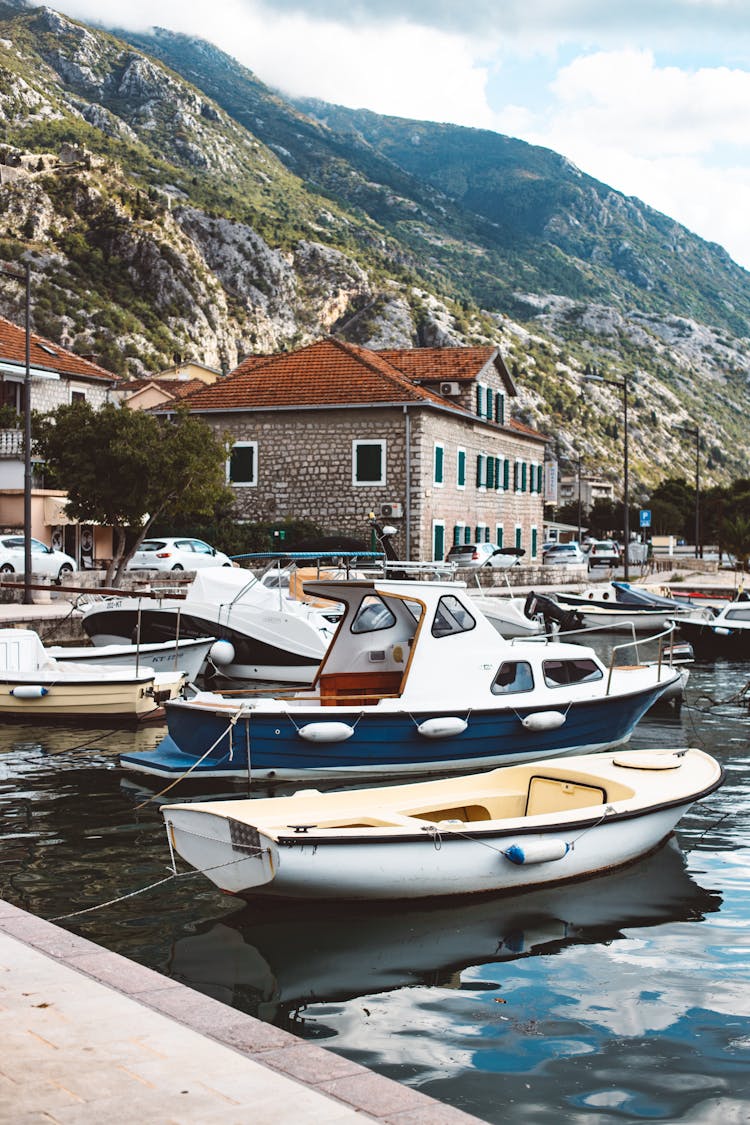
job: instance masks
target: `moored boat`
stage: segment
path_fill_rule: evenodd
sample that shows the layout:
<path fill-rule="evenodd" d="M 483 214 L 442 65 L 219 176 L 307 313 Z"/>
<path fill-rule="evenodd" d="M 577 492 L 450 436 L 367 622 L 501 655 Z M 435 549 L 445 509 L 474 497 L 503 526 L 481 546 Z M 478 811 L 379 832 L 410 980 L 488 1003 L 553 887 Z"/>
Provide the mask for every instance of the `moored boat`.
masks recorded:
<path fill-rule="evenodd" d="M 145 644 L 114 644 L 102 646 L 46 646 L 47 654 L 61 664 L 73 663 L 90 667 L 124 667 L 151 668 L 159 672 L 183 670 L 189 682 L 194 682 L 204 669 L 215 642 L 213 636 L 194 639 L 180 638 L 159 643 Z"/>
<path fill-rule="evenodd" d="M 307 593 L 345 606 L 339 627 L 311 687 L 283 695 L 199 692 L 191 700 L 175 701 L 167 707 L 168 735 L 153 752 L 120 756 L 123 767 L 158 776 L 194 775 L 269 778 L 325 778 L 444 774 L 560 754 L 592 752 L 626 742 L 639 719 L 677 679 L 677 671 L 661 660 L 656 666 L 605 667 L 592 648 L 549 640 L 508 640 L 501 637 L 468 595 L 463 583 L 370 580 L 307 583 Z"/>
<path fill-rule="evenodd" d="M 702 615 L 682 617 L 675 621 L 681 636 L 689 642 L 697 659 L 713 659 L 717 658 L 746 659 L 750 656 L 750 601 L 742 599 L 727 604 L 715 615 L 707 618 Z"/>
<path fill-rule="evenodd" d="M 306 684 L 311 682 L 335 629 L 335 613 L 284 596 L 282 589 L 270 589 L 249 571 L 233 568 L 214 567 L 199 571 L 183 597 L 177 598 L 167 593 L 161 598 L 115 597 L 95 601 L 83 608 L 82 623 L 84 629 L 95 645 L 165 642 L 178 637 L 197 638 L 212 635 L 225 644 L 225 653 L 216 670 L 228 678 Z"/>
<path fill-rule="evenodd" d="M 302 791 L 290 797 L 188 803 L 162 808 L 171 848 L 224 891 L 238 894 L 311 899 L 405 899 L 510 890 L 585 877 L 615 868 L 644 855 L 664 840 L 693 802 L 713 792 L 724 780 L 721 765 L 700 749 L 627 751 L 520 764 L 466 777 L 329 793 Z"/>
<path fill-rule="evenodd" d="M 702 613 L 709 617 L 709 610 L 698 610 L 689 603 L 668 598 L 625 582 L 615 581 L 599 586 L 590 586 L 577 595 L 560 590 L 553 596 L 564 607 L 576 610 L 581 617 L 585 628 L 604 631 L 653 632 L 663 629 L 673 620 L 681 619 L 684 615 Z"/>
<path fill-rule="evenodd" d="M 68 719 L 78 721 L 142 720 L 156 716 L 165 702 L 178 696 L 187 682 L 184 671 L 156 672 L 150 667 L 93 668 L 72 663 L 59 663 L 50 656 L 35 631 L 22 629 L 0 629 L 0 717 L 45 720 Z"/>

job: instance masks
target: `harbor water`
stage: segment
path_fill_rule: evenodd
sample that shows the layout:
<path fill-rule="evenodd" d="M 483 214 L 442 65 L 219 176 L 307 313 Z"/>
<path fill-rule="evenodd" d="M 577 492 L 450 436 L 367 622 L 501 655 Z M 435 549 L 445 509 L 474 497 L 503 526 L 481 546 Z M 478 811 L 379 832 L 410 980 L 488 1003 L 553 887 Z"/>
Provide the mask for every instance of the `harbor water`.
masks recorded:
<path fill-rule="evenodd" d="M 192 871 L 170 879 L 170 856 L 158 804 L 197 792 L 182 783 L 163 797 L 117 766 L 118 752 L 153 748 L 165 730 L 159 726 L 114 731 L 7 724 L 0 731 L 0 893 L 5 899 L 222 1001 L 489 1121 L 607 1125 L 637 1121 L 730 1123 L 750 1120 L 750 772 L 748 757 L 747 665 L 693 665 L 682 710 L 654 711 L 638 725 L 632 747 L 698 746 L 718 757 L 728 773 L 723 788 L 692 808 L 667 846 L 633 866 L 600 878 L 523 894 L 425 904 L 361 906 L 249 903 L 226 896 Z M 294 790 L 254 787 L 252 796 Z M 215 784 L 210 794 L 244 795 Z"/>

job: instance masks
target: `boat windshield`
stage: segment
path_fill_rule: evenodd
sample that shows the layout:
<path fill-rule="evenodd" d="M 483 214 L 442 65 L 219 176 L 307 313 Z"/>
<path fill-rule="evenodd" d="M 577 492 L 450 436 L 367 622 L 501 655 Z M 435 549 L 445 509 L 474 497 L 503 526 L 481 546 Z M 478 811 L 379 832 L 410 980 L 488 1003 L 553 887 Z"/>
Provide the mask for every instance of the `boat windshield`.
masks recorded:
<path fill-rule="evenodd" d="M 351 632 L 357 634 L 366 633 L 390 628 L 396 623 L 396 619 L 390 608 L 376 595 L 368 595 L 362 599 L 351 625 Z"/>
<path fill-rule="evenodd" d="M 453 595 L 447 595 L 440 598 L 436 610 L 431 630 L 434 637 L 443 637 L 469 631 L 475 628 L 477 622 L 460 600 Z"/>

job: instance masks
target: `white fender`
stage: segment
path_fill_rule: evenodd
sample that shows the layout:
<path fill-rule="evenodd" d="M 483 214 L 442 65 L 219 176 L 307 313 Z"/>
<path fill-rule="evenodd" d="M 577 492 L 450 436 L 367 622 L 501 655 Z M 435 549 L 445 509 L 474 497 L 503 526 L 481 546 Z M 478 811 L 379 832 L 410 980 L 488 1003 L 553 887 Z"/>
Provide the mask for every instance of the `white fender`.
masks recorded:
<path fill-rule="evenodd" d="M 312 742 L 341 742 L 346 740 L 354 734 L 354 728 L 348 724 L 334 721 L 310 723 L 298 729 L 298 734 L 303 738 Z"/>
<path fill-rule="evenodd" d="M 554 711 L 537 712 L 530 714 L 522 720 L 522 726 L 526 729 L 532 731 L 544 731 L 557 729 L 565 723 L 566 717 L 562 712 Z"/>
<path fill-rule="evenodd" d="M 219 639 L 214 642 L 209 651 L 209 657 L 212 662 L 220 666 L 227 665 L 233 662 L 235 658 L 235 649 L 231 642 L 225 639 Z"/>
<path fill-rule="evenodd" d="M 441 738 L 454 736 L 463 733 L 467 728 L 468 724 L 466 720 L 453 716 L 443 716 L 423 721 L 417 728 L 418 734 L 430 738 Z"/>
<path fill-rule="evenodd" d="M 512 844 L 501 853 L 511 862 L 517 865 L 548 862 L 562 859 L 570 849 L 570 845 L 564 841 L 551 839 L 532 840 Z"/>
<path fill-rule="evenodd" d="M 20 685 L 10 690 L 10 695 L 20 699 L 36 699 L 44 697 L 48 694 L 48 689 L 41 685 L 32 685 Z"/>

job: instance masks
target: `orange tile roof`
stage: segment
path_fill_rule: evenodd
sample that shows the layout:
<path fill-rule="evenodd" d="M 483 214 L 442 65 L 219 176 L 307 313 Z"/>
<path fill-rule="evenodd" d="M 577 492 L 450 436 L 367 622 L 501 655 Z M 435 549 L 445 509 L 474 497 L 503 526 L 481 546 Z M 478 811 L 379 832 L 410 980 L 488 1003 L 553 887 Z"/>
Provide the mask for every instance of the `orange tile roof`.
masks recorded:
<path fill-rule="evenodd" d="M 109 382 L 119 381 L 119 376 L 88 360 L 69 351 L 58 344 L 32 332 L 30 348 L 30 362 L 32 367 L 48 369 L 64 375 Z M 26 341 L 25 328 L 21 328 L 5 318 L 0 317 L 0 360 L 25 367 Z"/>
<path fill-rule="evenodd" d="M 424 348 L 412 349 L 382 349 L 376 353 L 412 379 L 428 380 L 471 381 L 499 354 L 497 348 L 492 346 Z"/>
<path fill-rule="evenodd" d="M 462 410 L 438 395 L 415 385 L 404 373 L 393 366 L 377 352 L 335 339 L 326 339 L 294 351 L 265 356 L 251 356 L 244 360 L 231 375 L 190 395 L 187 401 L 193 410 L 212 410 L 294 406 L 367 405 L 383 402 L 405 404 L 422 402 Z"/>

